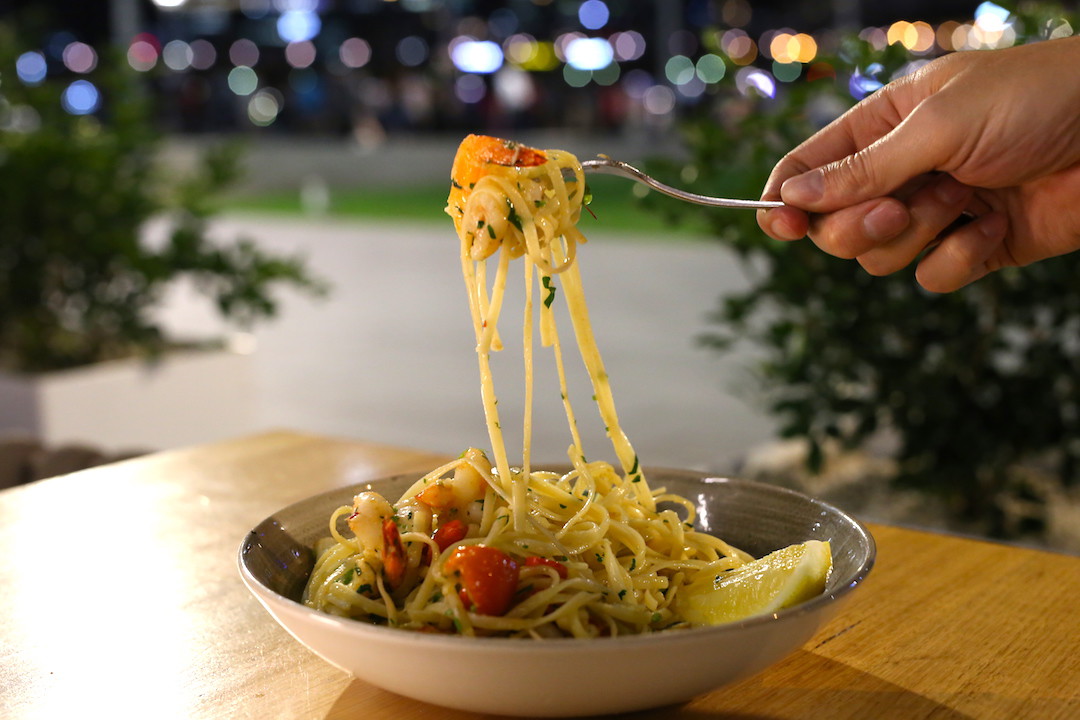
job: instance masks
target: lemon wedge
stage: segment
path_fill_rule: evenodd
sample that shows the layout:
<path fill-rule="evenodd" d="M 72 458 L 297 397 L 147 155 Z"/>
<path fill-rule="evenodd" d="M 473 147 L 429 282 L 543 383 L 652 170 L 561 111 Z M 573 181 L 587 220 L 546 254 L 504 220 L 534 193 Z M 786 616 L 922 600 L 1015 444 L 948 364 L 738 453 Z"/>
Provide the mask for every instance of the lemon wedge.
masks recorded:
<path fill-rule="evenodd" d="M 677 612 L 688 622 L 699 625 L 713 625 L 741 620 L 756 615 L 772 613 L 805 601 L 823 593 L 832 565 L 831 547 L 827 541 L 813 540 L 786 547 L 732 570 L 698 580 L 684 588 L 677 597 L 675 603 Z"/>

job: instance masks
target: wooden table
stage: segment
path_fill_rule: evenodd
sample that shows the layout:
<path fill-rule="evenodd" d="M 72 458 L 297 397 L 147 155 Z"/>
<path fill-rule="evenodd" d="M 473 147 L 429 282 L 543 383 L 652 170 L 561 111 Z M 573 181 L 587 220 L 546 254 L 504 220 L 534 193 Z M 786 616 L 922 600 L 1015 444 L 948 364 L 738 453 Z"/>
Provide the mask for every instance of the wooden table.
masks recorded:
<path fill-rule="evenodd" d="M 236 552 L 247 530 L 280 507 L 319 491 L 403 471 L 428 469 L 441 458 L 430 454 L 360 442 L 280 432 L 145 457 L 0 492 L 0 718 L 372 718 L 469 717 L 393 695 L 346 676 L 293 641 L 245 590 L 236 572 Z M 760 675 L 686 704 L 634 717 L 837 718 L 1080 718 L 1080 558 L 885 526 L 873 526 L 879 549 L 877 568 L 840 615 L 801 650 Z"/>

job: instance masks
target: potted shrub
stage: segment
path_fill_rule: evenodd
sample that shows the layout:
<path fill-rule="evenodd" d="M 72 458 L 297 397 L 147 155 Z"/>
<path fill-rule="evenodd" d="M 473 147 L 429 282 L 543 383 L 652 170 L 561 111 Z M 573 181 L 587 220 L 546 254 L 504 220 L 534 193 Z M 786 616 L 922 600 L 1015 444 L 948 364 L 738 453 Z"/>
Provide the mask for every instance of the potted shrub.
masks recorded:
<path fill-rule="evenodd" d="M 959 292 L 939 296 L 921 290 L 910 271 L 872 278 L 853 262 L 832 258 L 807 242 L 781 243 L 765 237 L 750 213 L 725 213 L 682 206 L 672 221 L 687 217 L 708 223 L 717 239 L 738 254 L 751 280 L 749 290 L 722 297 L 713 316 L 717 328 L 704 341 L 722 351 L 741 341 L 756 343 L 764 355 L 756 370 L 761 382 L 761 400 L 780 421 L 783 437 L 800 440 L 809 477 L 821 472 L 832 456 L 850 449 L 873 450 L 890 462 L 874 467 L 888 475 L 895 489 L 915 490 L 923 499 L 908 520 L 926 520 L 939 511 L 949 527 L 995 536 L 1077 544 L 1080 533 L 1073 527 L 1071 539 L 1049 538 L 1062 527 L 1048 528 L 1066 505 L 1075 508 L 1080 476 L 1080 305 L 1080 253 L 997 273 Z M 852 96 L 871 91 L 920 59 L 895 43 L 878 50 L 862 38 L 846 37 L 829 56 L 821 55 L 793 83 L 778 83 L 775 98 L 736 90 L 736 66 L 729 66 L 727 77 L 682 126 L 690 158 L 685 164 L 653 161 L 649 170 L 677 185 L 690 174 L 696 192 L 729 197 L 756 197 L 776 160 L 856 100 Z M 1051 5 L 1023 6 L 1009 18 L 1020 43 L 1079 28 L 1076 16 Z"/>
<path fill-rule="evenodd" d="M 299 259 L 270 256 L 248 240 L 218 241 L 210 237 L 209 224 L 223 191 L 236 179 L 236 151 L 225 147 L 209 151 L 191 173 L 180 177 L 158 163 L 162 139 L 154 129 L 153 110 L 136 76 L 122 61 L 101 57 L 91 73 L 68 73 L 33 48 L 23 48 L 14 28 L 0 25 L 0 372 L 0 431 L 22 430 L 46 435 L 45 440 L 99 440 L 110 419 L 129 418 L 130 443 L 146 442 L 139 428 L 155 423 L 160 427 L 172 414 L 194 408 L 200 383 L 186 373 L 203 364 L 219 385 L 203 388 L 241 401 L 237 384 L 220 377 L 237 359 L 214 360 L 199 352 L 180 358 L 186 377 L 180 409 L 166 409 L 160 386 L 176 350 L 194 348 L 166 335 L 154 313 L 166 289 L 181 278 L 194 283 L 230 324 L 243 325 L 273 316 L 277 308 L 273 291 L 284 285 L 318 293 L 322 285 L 310 276 Z M 106 388 L 106 402 L 75 393 L 90 425 L 56 431 L 59 416 L 71 421 L 76 411 L 59 411 L 50 405 L 66 387 L 86 380 Z M 149 244 L 143 230 L 151 219 L 165 226 L 163 241 Z M 108 377 L 132 375 L 135 395 L 124 397 Z M 90 367 L 104 371 L 89 379 Z"/>

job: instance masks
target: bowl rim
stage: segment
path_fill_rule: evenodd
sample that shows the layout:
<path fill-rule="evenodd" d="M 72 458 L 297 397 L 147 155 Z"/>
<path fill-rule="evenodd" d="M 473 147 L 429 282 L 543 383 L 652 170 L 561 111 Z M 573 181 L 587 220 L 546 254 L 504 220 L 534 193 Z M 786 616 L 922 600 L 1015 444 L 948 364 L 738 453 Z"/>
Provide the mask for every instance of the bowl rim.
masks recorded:
<path fill-rule="evenodd" d="M 793 489 L 761 482 L 690 470 L 645 466 L 643 472 L 676 476 L 710 485 L 724 484 L 767 488 L 768 492 L 796 497 L 840 517 L 856 531 L 861 546 L 866 548 L 866 558 L 844 583 L 833 590 L 789 608 L 720 625 L 698 626 L 676 630 L 595 638 L 546 638 L 531 642 L 522 638 L 480 637 L 414 632 L 368 623 L 362 620 L 333 615 L 311 608 L 268 587 L 251 572 L 245 561 L 246 552 L 258 527 L 300 504 L 317 502 L 319 498 L 415 476 L 422 477 L 424 473 L 402 473 L 340 486 L 306 497 L 279 509 L 259 522 L 245 534 L 237 552 L 237 566 L 243 581 L 260 600 L 274 602 L 314 622 L 329 625 L 390 642 L 405 641 L 434 649 L 448 648 L 521 652 L 562 652 L 579 647 L 618 649 L 644 643 L 661 646 L 671 643 L 680 643 L 690 637 L 720 637 L 817 612 L 847 596 L 863 583 L 875 564 L 877 551 L 874 537 L 862 522 L 834 505 Z M 540 465 L 532 469 L 556 469 L 567 466 Z"/>

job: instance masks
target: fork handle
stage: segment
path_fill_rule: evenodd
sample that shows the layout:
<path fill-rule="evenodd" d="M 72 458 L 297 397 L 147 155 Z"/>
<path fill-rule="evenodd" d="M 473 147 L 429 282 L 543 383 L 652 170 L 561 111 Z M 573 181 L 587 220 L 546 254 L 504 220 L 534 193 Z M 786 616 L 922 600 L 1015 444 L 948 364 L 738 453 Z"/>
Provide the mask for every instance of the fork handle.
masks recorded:
<path fill-rule="evenodd" d="M 602 156 L 598 159 L 581 162 L 583 171 L 618 175 L 635 180 L 661 193 L 683 201 L 706 206 L 747 209 L 765 209 L 781 207 L 785 204 L 779 201 L 749 200 L 721 198 L 702 195 L 678 189 L 660 182 L 636 168 L 624 162 Z"/>

